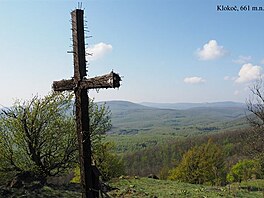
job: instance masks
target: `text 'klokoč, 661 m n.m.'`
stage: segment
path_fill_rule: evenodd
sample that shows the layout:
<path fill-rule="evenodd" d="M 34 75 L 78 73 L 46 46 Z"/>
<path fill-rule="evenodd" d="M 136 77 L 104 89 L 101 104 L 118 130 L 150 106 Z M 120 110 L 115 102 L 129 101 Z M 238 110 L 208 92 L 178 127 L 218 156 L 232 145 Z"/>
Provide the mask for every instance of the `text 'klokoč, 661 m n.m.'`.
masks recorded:
<path fill-rule="evenodd" d="M 264 4 L 263 6 L 259 6 L 243 5 L 239 5 L 241 6 L 235 5 L 216 5 L 216 11 L 223 12 L 239 12 L 243 11 L 241 12 L 256 11 L 261 11 L 259 12 L 263 11 L 264 13 Z"/>

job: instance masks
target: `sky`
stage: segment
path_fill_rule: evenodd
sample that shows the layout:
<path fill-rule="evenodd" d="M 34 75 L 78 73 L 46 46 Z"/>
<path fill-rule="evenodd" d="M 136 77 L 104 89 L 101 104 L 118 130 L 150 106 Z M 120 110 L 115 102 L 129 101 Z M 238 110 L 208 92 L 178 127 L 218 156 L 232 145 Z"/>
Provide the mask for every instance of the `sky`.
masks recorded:
<path fill-rule="evenodd" d="M 51 85 L 54 80 L 68 79 L 73 76 L 73 59 L 71 54 L 66 51 L 72 51 L 70 11 L 80 7 L 84 10 L 87 29 L 87 37 L 92 36 L 86 39 L 87 51 L 94 56 L 87 56 L 88 77 L 100 76 L 113 70 L 122 76 L 122 86 L 118 89 L 89 90 L 89 96 L 97 101 L 118 100 L 126 100 L 134 102 L 160 102 L 165 103 L 188 102 L 206 102 L 229 101 L 245 102 L 250 93 L 249 88 L 254 82 L 263 75 L 264 59 L 264 11 L 256 11 L 254 7 L 264 6 L 264 0 L 205 0 L 201 1 L 193 0 L 83 0 L 81 4 L 73 0 L 0 0 L 0 106 L 11 106 L 16 99 L 26 100 L 31 98 L 35 95 L 44 96 L 52 90 Z M 232 6 L 235 10 L 230 11 Z"/>

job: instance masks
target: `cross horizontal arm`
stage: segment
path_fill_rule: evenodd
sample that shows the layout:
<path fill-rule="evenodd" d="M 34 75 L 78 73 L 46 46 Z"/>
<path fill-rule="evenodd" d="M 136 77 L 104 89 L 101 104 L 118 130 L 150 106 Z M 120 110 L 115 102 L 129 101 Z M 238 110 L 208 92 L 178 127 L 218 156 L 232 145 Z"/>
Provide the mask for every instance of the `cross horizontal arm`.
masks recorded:
<path fill-rule="evenodd" d="M 102 76 L 86 79 L 83 79 L 79 84 L 78 86 L 78 83 L 75 83 L 74 79 L 57 81 L 54 81 L 52 87 L 54 91 L 72 91 L 76 88 L 78 87 L 81 89 L 90 89 L 109 88 L 116 88 L 120 87 L 120 83 L 121 79 L 119 75 L 113 72 L 109 73 L 111 74 L 107 74 Z"/>
<path fill-rule="evenodd" d="M 64 80 L 57 81 L 53 81 L 53 83 L 52 87 L 54 91 L 73 91 L 75 86 L 74 79 L 68 80 L 62 79 Z"/>

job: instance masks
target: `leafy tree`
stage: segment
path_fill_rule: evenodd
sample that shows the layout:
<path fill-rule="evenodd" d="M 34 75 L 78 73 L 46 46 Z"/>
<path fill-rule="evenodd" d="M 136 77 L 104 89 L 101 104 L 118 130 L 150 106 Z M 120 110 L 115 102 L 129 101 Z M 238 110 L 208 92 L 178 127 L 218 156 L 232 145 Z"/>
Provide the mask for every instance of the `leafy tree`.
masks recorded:
<path fill-rule="evenodd" d="M 48 176 L 56 176 L 66 173 L 77 165 L 78 161 L 77 140 L 75 123 L 72 111 L 73 103 L 72 104 L 73 95 L 67 93 L 57 94 L 53 93 L 43 98 L 34 97 L 30 100 L 25 102 L 19 101 L 15 102 L 14 107 L 3 109 L 0 118 L 0 173 L 11 176 L 20 173 L 29 172 L 35 175 L 45 183 Z M 105 105 L 99 106 L 90 99 L 89 105 L 90 127 L 93 157 L 94 161 L 97 161 L 99 152 L 98 149 L 103 153 L 103 136 L 107 130 L 111 129 L 110 111 Z"/>
<path fill-rule="evenodd" d="M 250 179 L 254 176 L 259 176 L 261 167 L 260 166 L 259 162 L 256 160 L 240 160 L 238 163 L 233 166 L 227 176 L 227 180 L 230 182 L 237 182 L 246 181 Z"/>
<path fill-rule="evenodd" d="M 213 185 L 217 184 L 221 184 L 224 180 L 224 155 L 222 150 L 219 145 L 213 144 L 210 139 L 207 144 L 203 144 L 199 146 L 196 146 L 187 151 L 184 155 L 179 165 L 174 169 L 170 171 L 169 179 L 182 181 L 183 182 L 198 184 L 208 183 Z"/>
<path fill-rule="evenodd" d="M 90 100 L 89 103 L 90 130 L 91 134 L 92 150 L 92 158 L 94 163 L 97 167 L 102 175 L 103 180 L 109 180 L 110 178 L 119 176 L 124 173 L 124 166 L 123 162 L 119 156 L 111 152 L 113 149 L 113 144 L 109 142 L 104 142 L 105 133 L 110 130 L 112 126 L 110 117 L 111 113 L 109 109 L 105 104 L 99 105 L 92 100 Z M 80 170 L 79 166 L 74 169 L 75 176 L 72 181 L 77 183 L 80 182 Z"/>
<path fill-rule="evenodd" d="M 101 144 L 99 149 L 96 150 L 95 156 L 96 165 L 99 169 L 102 175 L 103 180 L 107 181 L 108 180 L 115 177 L 121 176 L 125 172 L 124 169 L 124 164 L 122 160 L 118 155 L 111 152 L 113 150 L 114 144 L 109 142 L 108 142 Z"/>
<path fill-rule="evenodd" d="M 70 113 L 72 96 L 68 94 L 51 94 L 42 98 L 35 96 L 31 100 L 23 102 L 21 101 L 16 101 L 13 107 L 2 110 L 0 122 L 0 172 L 15 172 L 19 173 L 24 172 L 31 172 L 38 176 L 41 180 L 46 181 L 47 176 L 53 176 L 61 174 L 73 167 L 76 162 L 76 138 L 74 120 Z"/>
<path fill-rule="evenodd" d="M 159 172 L 159 178 L 164 180 L 168 178 L 169 177 L 169 173 L 170 169 L 165 165 L 166 166 L 163 166 Z"/>
<path fill-rule="evenodd" d="M 117 177 L 124 174 L 124 164 L 122 159 L 117 155 L 112 152 L 113 150 L 114 144 L 110 142 L 105 142 L 104 140 L 106 132 L 110 130 L 112 126 L 110 117 L 111 113 L 108 107 L 104 104 L 99 105 L 92 100 L 90 100 L 89 104 L 90 126 L 92 146 L 92 157 L 95 164 L 99 170 L 102 175 L 102 180 L 108 180 L 114 177 Z"/>
<path fill-rule="evenodd" d="M 92 144 L 92 154 L 95 161 L 95 153 L 98 153 L 98 149 L 99 151 L 101 146 L 102 146 L 104 137 L 105 137 L 105 133 L 110 130 L 112 126 L 110 116 L 111 118 L 111 112 L 109 109 L 105 104 L 99 105 L 92 100 L 89 100 L 89 115 L 90 123 L 89 121 L 90 127 L 90 136 Z"/>
<path fill-rule="evenodd" d="M 259 163 L 260 167 L 260 178 L 262 178 L 263 180 L 264 176 L 264 151 L 262 154 L 257 156 L 257 158 L 256 158 Z"/>

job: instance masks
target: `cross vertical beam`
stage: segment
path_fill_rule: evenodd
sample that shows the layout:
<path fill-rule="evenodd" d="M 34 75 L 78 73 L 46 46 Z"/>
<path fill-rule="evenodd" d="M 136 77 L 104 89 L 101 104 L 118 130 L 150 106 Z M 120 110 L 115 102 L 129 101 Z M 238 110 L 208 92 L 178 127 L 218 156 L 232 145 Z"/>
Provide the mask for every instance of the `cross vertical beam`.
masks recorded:
<path fill-rule="evenodd" d="M 82 198 L 98 198 L 100 189 L 99 182 L 99 178 L 98 171 L 95 166 L 92 165 L 92 159 L 91 144 L 89 126 L 89 100 L 87 92 L 88 89 L 115 88 L 120 87 L 120 83 L 121 79 L 119 75 L 113 72 L 113 71 L 108 74 L 92 78 L 87 79 L 85 54 L 86 56 L 85 47 L 84 31 L 83 14 L 83 10 L 77 9 L 71 12 L 72 22 L 73 51 L 74 57 L 74 76 L 72 79 L 56 81 L 53 82 L 53 90 L 58 92 L 67 91 L 75 91 L 76 115 L 76 127 L 79 151 L 80 166 L 80 170 L 82 190 Z"/>
<path fill-rule="evenodd" d="M 85 48 L 84 29 L 83 14 L 83 10 L 77 9 L 71 12 L 72 22 L 72 31 L 73 43 L 74 63 L 74 79 L 78 81 L 81 81 L 83 77 L 87 75 L 86 70 L 86 66 L 85 53 L 86 55 Z"/>
<path fill-rule="evenodd" d="M 81 89 L 79 86 L 83 78 L 87 75 L 86 73 L 85 46 L 84 33 L 83 10 L 77 9 L 71 12 L 72 20 L 72 33 L 73 43 L 74 65 L 74 79 L 76 87 L 75 86 L 76 104 L 76 122 L 78 142 L 79 147 L 80 167 L 80 171 L 82 188 L 85 193 L 83 193 L 83 198 L 91 198 L 95 197 L 93 191 L 92 172 L 91 149 L 91 144 L 89 128 L 89 100 L 87 92 L 87 89 Z"/>

